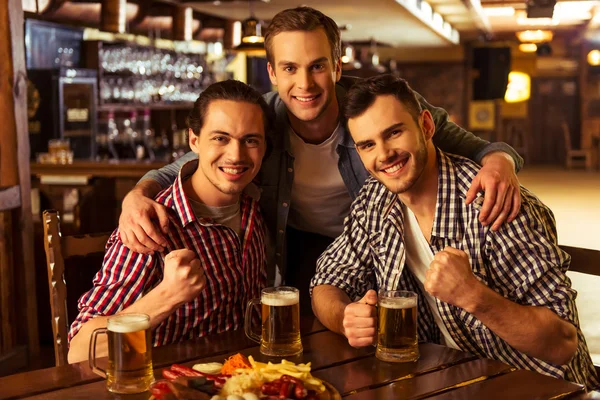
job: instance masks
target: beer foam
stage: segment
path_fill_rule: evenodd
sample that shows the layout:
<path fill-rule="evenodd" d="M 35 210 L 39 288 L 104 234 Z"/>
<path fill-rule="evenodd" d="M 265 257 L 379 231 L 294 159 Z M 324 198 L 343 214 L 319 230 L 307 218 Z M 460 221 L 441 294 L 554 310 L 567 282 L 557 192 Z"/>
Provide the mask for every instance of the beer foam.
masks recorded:
<path fill-rule="evenodd" d="M 290 306 L 299 303 L 299 294 L 294 292 L 278 292 L 276 293 L 270 293 L 266 295 L 263 295 L 261 299 L 261 303 L 270 306 Z"/>
<path fill-rule="evenodd" d="M 141 331 L 150 328 L 150 322 L 146 316 L 134 314 L 121 314 L 121 315 L 110 317 L 107 324 L 107 330 L 118 333 L 127 333 Z"/>
<path fill-rule="evenodd" d="M 415 307 L 417 306 L 417 301 L 416 297 L 412 298 L 396 297 L 387 297 L 379 299 L 379 305 L 391 309 L 403 309 Z"/>

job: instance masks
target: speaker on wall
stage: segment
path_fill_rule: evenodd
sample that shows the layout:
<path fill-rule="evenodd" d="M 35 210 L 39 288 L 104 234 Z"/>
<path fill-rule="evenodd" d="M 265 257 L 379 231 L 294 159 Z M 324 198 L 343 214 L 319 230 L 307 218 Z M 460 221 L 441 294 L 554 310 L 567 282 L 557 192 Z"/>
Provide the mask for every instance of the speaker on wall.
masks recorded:
<path fill-rule="evenodd" d="M 505 94 L 508 82 L 508 75 L 510 71 L 511 61 L 510 47 L 490 47 L 488 48 L 473 48 L 473 68 L 476 72 L 473 82 L 473 100 L 484 100 L 503 99 Z"/>

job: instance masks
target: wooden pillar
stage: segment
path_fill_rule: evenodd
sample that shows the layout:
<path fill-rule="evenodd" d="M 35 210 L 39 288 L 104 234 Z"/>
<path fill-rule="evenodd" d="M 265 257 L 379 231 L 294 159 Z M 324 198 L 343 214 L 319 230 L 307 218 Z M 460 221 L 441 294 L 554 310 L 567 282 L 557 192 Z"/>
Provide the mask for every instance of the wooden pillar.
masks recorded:
<path fill-rule="evenodd" d="M 193 26 L 193 11 L 191 7 L 181 7 L 177 6 L 173 8 L 172 30 L 173 40 L 182 41 L 188 41 L 192 40 Z"/>
<path fill-rule="evenodd" d="M 29 158 L 30 154 L 27 124 L 27 79 L 25 61 L 22 0 L 8 0 L 0 2 L 0 57 L 3 61 L 0 65 L 0 119 L 4 127 L 0 131 L 0 280 L 0 322 L 2 343 L 0 349 L 0 373 L 10 372 L 10 365 L 16 368 L 23 367 L 28 353 L 30 360 L 39 356 L 35 278 L 34 271 L 33 236 Z"/>
<path fill-rule="evenodd" d="M 101 30 L 108 32 L 119 33 L 126 33 L 126 22 L 127 18 L 126 11 L 126 0 L 103 0 L 101 10 Z"/>

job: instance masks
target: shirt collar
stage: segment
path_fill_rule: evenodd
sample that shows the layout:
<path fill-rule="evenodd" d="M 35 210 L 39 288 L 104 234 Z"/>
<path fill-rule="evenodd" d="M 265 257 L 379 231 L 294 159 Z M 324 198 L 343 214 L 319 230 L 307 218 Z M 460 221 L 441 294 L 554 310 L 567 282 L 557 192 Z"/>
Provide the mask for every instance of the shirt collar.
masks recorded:
<path fill-rule="evenodd" d="M 181 168 L 172 186 L 171 190 L 173 201 L 171 208 L 175 210 L 181 224 L 184 227 L 190 223 L 197 220 L 190 202 L 183 188 L 183 182 L 193 174 L 197 170 L 199 161 L 198 159 L 185 163 Z M 256 184 L 250 183 L 244 190 L 241 197 L 241 208 L 245 202 L 258 201 L 260 197 L 260 192 Z M 208 222 L 203 219 L 201 223 L 205 224 Z"/>
<path fill-rule="evenodd" d="M 440 150 L 436 148 L 436 153 L 438 168 L 438 179 L 436 208 L 433 223 L 431 236 L 456 240 L 462 239 L 464 232 L 464 225 L 461 221 L 462 215 L 462 209 L 466 195 L 462 182 L 457 182 L 456 169 L 451 159 Z M 379 201 L 380 206 L 378 211 L 383 219 L 393 218 L 402 225 L 404 219 L 399 199 L 396 195 L 388 190 L 383 184 L 378 182 L 382 190 L 379 197 Z"/>

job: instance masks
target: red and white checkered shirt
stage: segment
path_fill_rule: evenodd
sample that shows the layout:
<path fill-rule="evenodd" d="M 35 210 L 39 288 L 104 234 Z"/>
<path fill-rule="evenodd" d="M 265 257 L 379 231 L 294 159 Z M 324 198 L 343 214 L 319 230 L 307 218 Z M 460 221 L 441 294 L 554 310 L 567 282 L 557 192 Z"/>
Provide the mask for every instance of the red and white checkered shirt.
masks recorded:
<path fill-rule="evenodd" d="M 202 263 L 207 280 L 206 287 L 196 299 L 181 306 L 161 323 L 153 332 L 153 345 L 157 346 L 205 335 L 243 327 L 244 313 L 248 300 L 260 297 L 260 292 L 266 283 L 266 268 L 265 225 L 259 209 L 258 201 L 246 193 L 241 196 L 240 210 L 242 235 L 238 235 L 233 229 L 204 218 L 197 219 L 182 186 L 184 180 L 196 170 L 198 163 L 196 159 L 184 165 L 173 185 L 164 190 L 157 196 L 156 201 L 169 209 L 170 218 L 166 250 L 162 253 L 156 252 L 150 255 L 137 253 L 127 248 L 121 241 L 118 228 L 111 236 L 107 243 L 103 266 L 94 279 L 92 289 L 80 297 L 78 304 L 79 313 L 69 332 L 69 341 L 75 336 L 83 324 L 94 317 L 114 315 L 137 301 L 160 283 L 163 277 L 164 258 L 170 251 L 186 248 L 194 251 Z"/>

